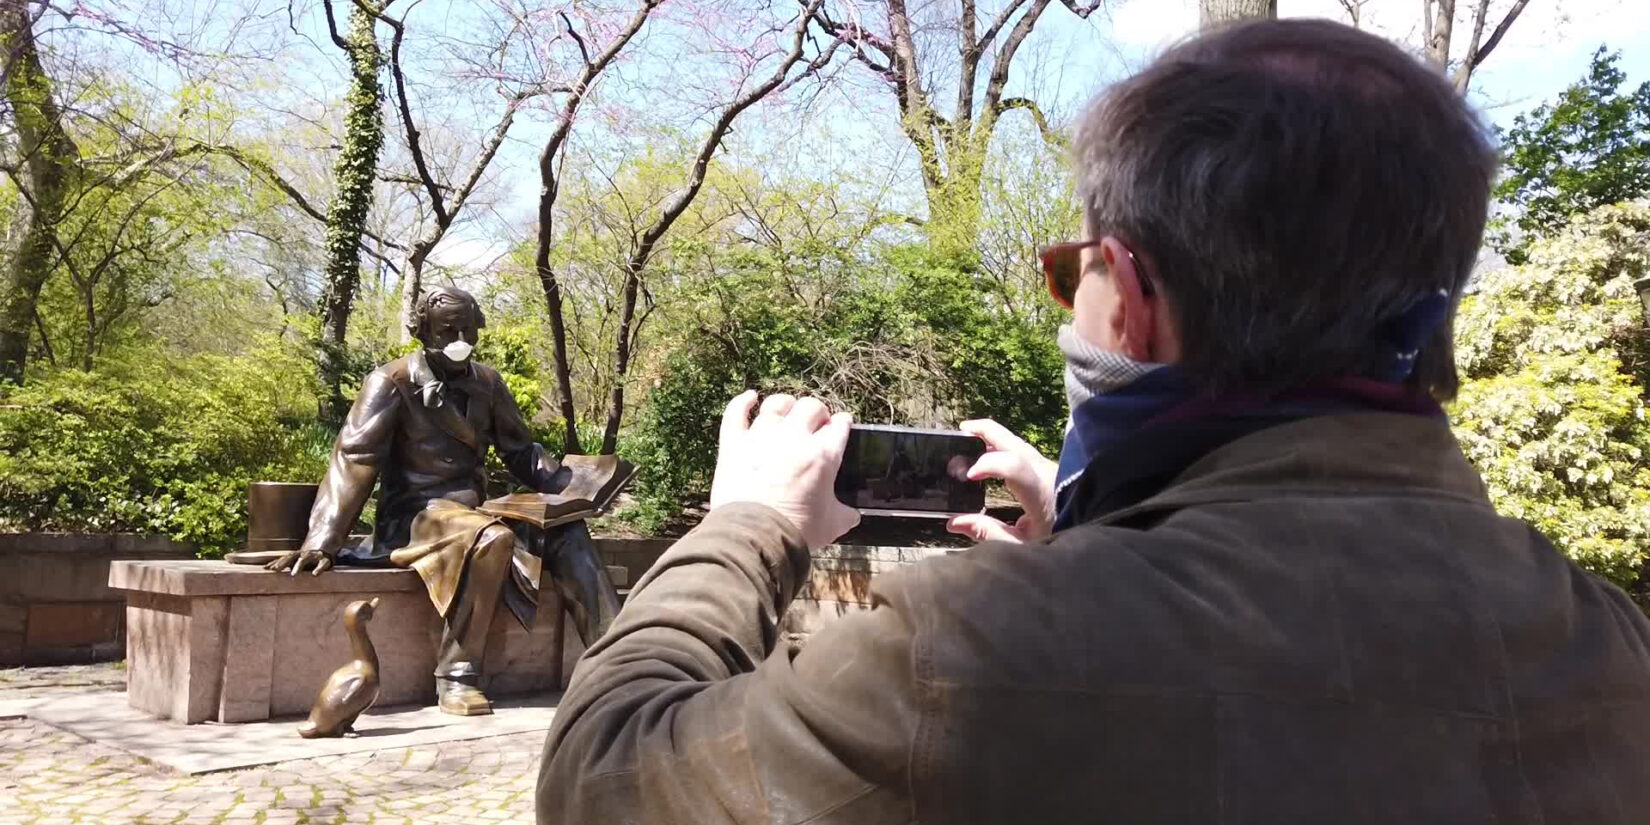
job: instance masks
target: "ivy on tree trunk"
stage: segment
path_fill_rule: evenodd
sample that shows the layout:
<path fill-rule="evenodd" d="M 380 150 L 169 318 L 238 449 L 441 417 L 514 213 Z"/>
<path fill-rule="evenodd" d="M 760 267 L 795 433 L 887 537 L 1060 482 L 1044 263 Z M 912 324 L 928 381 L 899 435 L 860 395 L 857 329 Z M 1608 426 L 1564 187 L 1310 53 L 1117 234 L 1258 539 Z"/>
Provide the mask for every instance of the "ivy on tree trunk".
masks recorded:
<path fill-rule="evenodd" d="M 384 139 L 381 106 L 384 98 L 377 79 L 383 60 L 375 33 L 376 14 L 357 5 L 352 8 L 347 36 L 334 41 L 345 51 L 351 69 L 351 84 L 347 95 L 344 137 L 334 171 L 336 191 L 327 215 L 325 284 L 319 305 L 321 316 L 319 354 L 321 375 L 325 385 L 324 412 L 327 418 L 340 419 L 346 407 L 340 388 L 344 366 L 343 352 L 349 318 L 360 280 L 359 245 L 372 202 L 377 163 Z M 324 4 L 331 24 L 331 0 Z"/>
<path fill-rule="evenodd" d="M 37 307 L 40 291 L 58 262 L 57 230 L 67 196 L 78 171 L 79 150 L 63 129 L 63 117 L 36 47 L 30 5 L 22 0 L 0 0 L 0 39 L 11 56 L 4 79 L 4 94 L 11 109 L 16 139 L 24 159 L 10 174 L 26 209 L 26 225 L 20 245 L 0 270 L 0 381 L 22 382 L 33 325 L 37 324 Z"/>
<path fill-rule="evenodd" d="M 1275 19 L 1277 15 L 1277 0 L 1198 0 L 1200 28 L 1207 29 L 1246 19 Z"/>

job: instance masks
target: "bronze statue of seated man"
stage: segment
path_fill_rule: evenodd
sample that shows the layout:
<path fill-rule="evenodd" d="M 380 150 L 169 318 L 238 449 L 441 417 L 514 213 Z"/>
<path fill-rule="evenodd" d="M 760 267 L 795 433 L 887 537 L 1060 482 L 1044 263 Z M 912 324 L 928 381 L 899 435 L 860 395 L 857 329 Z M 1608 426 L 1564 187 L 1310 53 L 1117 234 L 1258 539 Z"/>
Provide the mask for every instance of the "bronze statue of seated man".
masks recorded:
<path fill-rule="evenodd" d="M 481 690 L 486 637 L 500 599 L 526 628 L 534 619 L 541 568 L 548 566 L 555 584 L 569 599 L 579 635 L 588 646 L 605 631 L 619 608 L 618 596 L 580 518 L 538 519 L 485 501 L 485 458 L 490 445 L 519 482 L 552 503 L 565 491 L 598 498 L 598 510 L 628 481 L 633 468 L 613 457 L 570 456 L 558 463 L 533 441 L 515 401 L 496 370 L 468 359 L 485 321 L 477 301 L 464 290 L 437 287 L 420 297 L 413 325 L 422 350 L 378 367 L 367 377 L 337 439 L 310 515 L 307 535 L 299 549 L 277 554 L 233 553 L 232 562 L 265 563 L 270 570 L 319 574 L 336 564 L 409 566 L 420 574 L 444 623 L 436 673 L 440 710 L 462 716 L 491 713 L 491 705 Z M 378 504 L 372 537 L 356 546 L 346 546 L 348 537 L 377 481 Z"/>

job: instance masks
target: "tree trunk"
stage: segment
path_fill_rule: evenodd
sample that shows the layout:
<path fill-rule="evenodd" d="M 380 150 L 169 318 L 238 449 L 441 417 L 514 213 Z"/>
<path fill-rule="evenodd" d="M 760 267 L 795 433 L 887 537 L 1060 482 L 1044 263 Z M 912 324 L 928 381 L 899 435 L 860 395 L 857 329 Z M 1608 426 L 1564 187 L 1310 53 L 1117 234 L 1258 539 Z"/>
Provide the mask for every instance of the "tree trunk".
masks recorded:
<path fill-rule="evenodd" d="M 607 455 L 616 453 L 617 438 L 624 414 L 625 402 L 624 388 L 632 355 L 633 325 L 636 305 L 639 295 L 641 269 L 643 264 L 632 261 L 624 289 L 619 327 L 615 344 L 615 380 L 601 446 L 601 454 Z"/>
<path fill-rule="evenodd" d="M 1490 0 L 1480 0 L 1474 14 L 1473 27 L 1470 42 L 1453 78 L 1453 82 L 1458 92 L 1463 95 L 1467 93 L 1474 70 L 1485 61 L 1528 4 L 1529 0 L 1516 0 L 1507 10 L 1487 40 L 1480 42 L 1490 7 Z M 1441 72 L 1447 68 L 1448 42 L 1444 44 L 1445 53 L 1443 62 L 1436 64 Z"/>
<path fill-rule="evenodd" d="M 641 322 L 635 319 L 635 307 L 641 291 L 641 277 L 659 243 L 700 193 L 712 161 L 739 115 L 759 101 L 795 81 L 815 73 L 830 61 L 835 52 L 834 46 L 825 50 L 811 61 L 804 61 L 803 54 L 810 19 L 818 12 L 823 0 L 808 0 L 792 34 L 791 48 L 783 60 L 766 80 L 744 91 L 720 114 L 701 144 L 695 158 L 686 187 L 662 208 L 656 221 L 640 234 L 635 251 L 627 261 L 619 327 L 615 338 L 614 385 L 602 442 L 602 454 L 614 454 L 625 407 L 625 385 L 632 356 L 632 346 Z M 790 70 L 800 62 L 805 68 L 797 78 L 787 81 Z"/>
<path fill-rule="evenodd" d="M 550 263 L 553 223 L 553 209 L 557 189 L 554 177 L 548 171 L 541 191 L 535 259 L 535 270 L 539 277 L 546 301 L 547 311 L 551 324 L 554 361 L 561 413 L 564 425 L 564 454 L 579 454 L 583 452 L 577 432 L 577 417 L 572 390 L 570 361 L 568 357 L 566 324 L 559 281 Z"/>
<path fill-rule="evenodd" d="M 96 306 L 95 283 L 88 283 L 85 287 L 82 295 L 86 329 L 86 335 L 81 362 L 81 369 L 90 373 L 93 367 L 96 340 L 98 332 Z"/>
<path fill-rule="evenodd" d="M 571 366 L 567 351 L 565 319 L 559 280 L 550 262 L 550 250 L 553 239 L 554 206 L 558 195 L 557 165 L 559 154 L 569 135 L 578 111 L 590 87 L 642 27 L 652 12 L 664 0 L 645 0 L 628 24 L 595 59 L 591 59 L 584 39 L 577 34 L 568 21 L 568 31 L 585 60 L 584 69 L 564 105 L 559 123 L 547 141 L 539 159 L 541 186 L 536 237 L 535 266 L 546 300 L 547 313 L 551 322 L 556 376 L 565 431 L 564 454 L 582 454 L 577 431 L 577 418 L 571 383 Z"/>
<path fill-rule="evenodd" d="M 1423 13 L 1432 12 L 1431 16 L 1424 19 L 1425 29 L 1424 55 L 1427 62 L 1442 73 L 1447 70 L 1451 46 L 1456 5 L 1456 0 L 1432 0 L 1423 5 Z"/>
<path fill-rule="evenodd" d="M 439 239 L 424 237 L 415 242 L 409 250 L 404 260 L 402 270 L 400 321 L 400 343 L 405 344 L 410 343 L 415 337 L 413 325 L 415 308 L 422 289 L 422 270 L 425 262 Z"/>
<path fill-rule="evenodd" d="M 27 228 L 9 263 L 0 270 L 0 367 L 0 380 L 22 383 L 40 291 L 58 262 L 57 228 L 79 161 L 78 149 L 63 130 L 62 115 L 53 95 L 53 86 L 42 65 L 35 42 L 29 5 L 25 0 L 0 0 L 0 34 L 11 48 L 4 92 L 11 108 L 19 148 L 25 159 L 16 181 L 27 213 Z"/>
<path fill-rule="evenodd" d="M 1200 27 L 1206 30 L 1242 20 L 1255 19 L 1275 19 L 1277 15 L 1277 0 L 1198 0 Z"/>
<path fill-rule="evenodd" d="M 962 255 L 971 257 L 979 249 L 983 210 L 982 190 L 985 164 L 995 123 L 991 118 L 972 126 L 972 135 L 954 136 L 947 142 L 947 172 L 943 179 L 928 190 L 929 218 L 924 230 L 932 248 L 942 256 Z"/>
<path fill-rule="evenodd" d="M 372 202 L 378 158 L 383 141 L 382 93 L 377 80 L 382 58 L 375 34 L 376 16 L 357 6 L 352 6 L 347 42 L 352 84 L 346 98 L 345 134 L 334 172 L 336 191 L 327 217 L 325 284 L 321 298 L 320 368 L 324 384 L 323 414 L 330 419 L 340 419 L 347 405 L 341 394 L 343 348 L 349 319 L 361 277 L 359 254 L 360 241 Z"/>

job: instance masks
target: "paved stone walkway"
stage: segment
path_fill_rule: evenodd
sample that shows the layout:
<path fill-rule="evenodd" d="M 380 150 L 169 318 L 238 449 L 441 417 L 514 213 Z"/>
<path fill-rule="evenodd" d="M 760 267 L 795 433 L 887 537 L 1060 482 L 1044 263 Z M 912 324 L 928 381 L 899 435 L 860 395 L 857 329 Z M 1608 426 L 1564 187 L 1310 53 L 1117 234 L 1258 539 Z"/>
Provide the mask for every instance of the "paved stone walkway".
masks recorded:
<path fill-rule="evenodd" d="M 0 668 L 0 700 L 32 698 L 61 693 L 123 691 L 126 684 L 126 672 L 123 663 L 112 662 L 99 664 L 43 667 L 18 667 Z"/>
<path fill-rule="evenodd" d="M 257 769 L 191 776 L 168 775 L 127 753 L 98 745 L 34 720 L 0 720 L 0 801 L 0 825 L 126 825 L 264 823 L 268 825 L 367 823 L 374 825 L 471 825 L 475 823 L 531 823 L 534 782 L 544 734 L 528 733 L 288 762 Z"/>

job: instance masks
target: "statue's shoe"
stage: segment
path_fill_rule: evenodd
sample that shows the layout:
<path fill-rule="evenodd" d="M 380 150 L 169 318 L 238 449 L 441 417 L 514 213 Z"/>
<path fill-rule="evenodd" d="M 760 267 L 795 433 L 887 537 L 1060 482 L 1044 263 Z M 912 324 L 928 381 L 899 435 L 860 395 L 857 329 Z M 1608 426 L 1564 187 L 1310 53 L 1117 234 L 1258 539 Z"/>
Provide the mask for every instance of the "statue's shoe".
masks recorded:
<path fill-rule="evenodd" d="M 462 716 L 490 715 L 492 711 L 490 702 L 478 687 L 454 680 L 437 678 L 437 684 L 440 710 L 445 713 Z"/>

